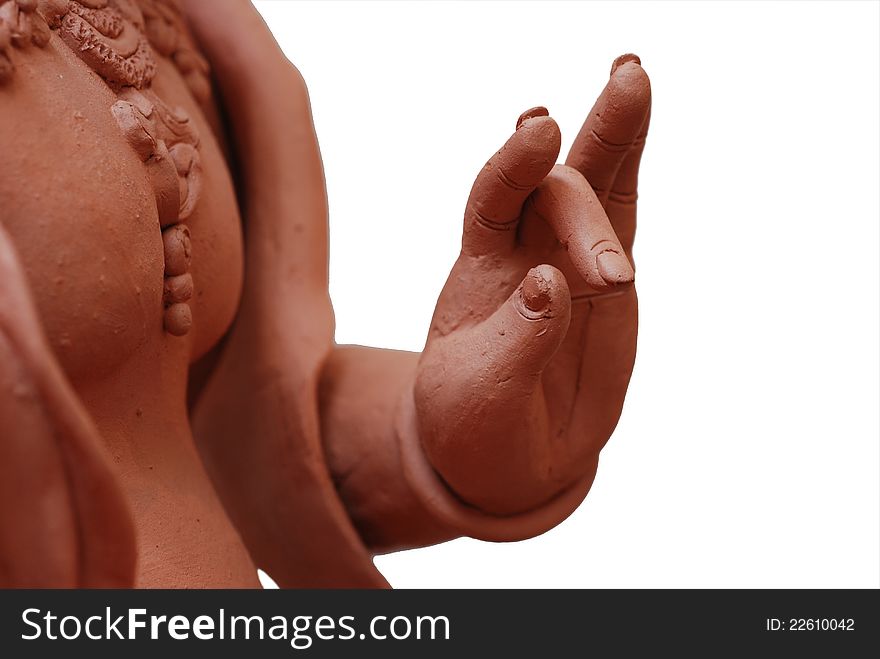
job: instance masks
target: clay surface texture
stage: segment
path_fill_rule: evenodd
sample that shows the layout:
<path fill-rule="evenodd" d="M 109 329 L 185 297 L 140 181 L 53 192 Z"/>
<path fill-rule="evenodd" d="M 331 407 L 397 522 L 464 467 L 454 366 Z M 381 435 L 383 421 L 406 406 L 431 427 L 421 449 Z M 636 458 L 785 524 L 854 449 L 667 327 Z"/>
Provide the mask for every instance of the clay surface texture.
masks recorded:
<path fill-rule="evenodd" d="M 328 282 L 328 208 L 321 160 L 305 83 L 247 0 L 0 0 L 0 426 L 0 587 L 256 587 L 258 566 L 283 587 L 387 587 L 372 556 L 465 536 L 508 542 L 539 535 L 565 519 L 589 493 L 601 451 L 618 422 L 635 357 L 638 314 L 633 259 L 638 173 L 650 116 L 651 86 L 637 56 L 620 56 L 564 161 L 560 163 L 561 130 L 545 107 L 512 114 L 510 139 L 479 169 L 464 208 L 461 250 L 437 303 L 422 354 L 336 345 Z"/>

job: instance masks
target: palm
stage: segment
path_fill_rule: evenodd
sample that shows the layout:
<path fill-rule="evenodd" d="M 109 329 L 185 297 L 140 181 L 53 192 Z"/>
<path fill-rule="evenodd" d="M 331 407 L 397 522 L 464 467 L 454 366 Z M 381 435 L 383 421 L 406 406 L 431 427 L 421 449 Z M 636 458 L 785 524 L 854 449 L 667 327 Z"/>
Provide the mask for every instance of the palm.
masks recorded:
<path fill-rule="evenodd" d="M 532 112 L 477 178 L 467 207 L 462 251 L 441 294 L 417 377 L 416 404 L 422 443 L 434 468 L 462 499 L 490 513 L 507 514 L 530 510 L 594 471 L 598 453 L 615 427 L 634 362 L 637 322 L 637 306 L 629 259 L 635 225 L 635 186 L 650 104 L 650 87 L 638 62 L 623 58 L 615 62 L 611 80 L 579 133 L 565 166 L 555 166 L 560 140 L 557 125 L 543 112 Z"/>

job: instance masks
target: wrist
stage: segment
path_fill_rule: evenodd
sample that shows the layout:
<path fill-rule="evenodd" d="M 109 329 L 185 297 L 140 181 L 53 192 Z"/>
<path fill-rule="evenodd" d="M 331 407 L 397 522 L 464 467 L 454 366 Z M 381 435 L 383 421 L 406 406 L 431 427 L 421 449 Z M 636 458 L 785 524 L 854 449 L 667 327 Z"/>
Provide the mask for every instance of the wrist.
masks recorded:
<path fill-rule="evenodd" d="M 503 515 L 485 512 L 461 499 L 444 481 L 441 475 L 434 469 L 422 447 L 419 435 L 418 415 L 413 394 L 414 386 L 407 387 L 398 402 L 394 423 L 403 477 L 424 508 L 442 524 L 461 534 L 485 541 L 504 542 L 523 540 L 542 534 L 564 521 L 582 502 L 592 486 L 598 462 L 598 456 L 586 475 L 545 503 L 525 512 Z"/>

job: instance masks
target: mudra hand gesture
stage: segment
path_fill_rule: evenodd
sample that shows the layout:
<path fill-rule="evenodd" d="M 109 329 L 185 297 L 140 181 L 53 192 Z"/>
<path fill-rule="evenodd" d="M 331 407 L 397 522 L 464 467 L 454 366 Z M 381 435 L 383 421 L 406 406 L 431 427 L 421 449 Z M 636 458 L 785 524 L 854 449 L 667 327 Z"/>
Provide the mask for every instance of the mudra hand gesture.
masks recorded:
<path fill-rule="evenodd" d="M 414 395 L 419 438 L 430 464 L 463 502 L 494 515 L 511 515 L 532 510 L 569 488 L 579 488 L 583 497 L 592 481 L 600 451 L 617 423 L 633 365 L 637 330 L 637 304 L 631 259 L 636 215 L 637 176 L 650 114 L 650 83 L 637 57 L 627 54 L 614 61 L 609 82 L 585 122 L 563 166 L 555 164 L 560 150 L 560 129 L 544 108 L 529 110 L 520 117 L 515 133 L 478 174 L 465 209 L 462 249 L 438 301 L 427 344 L 418 365 Z"/>

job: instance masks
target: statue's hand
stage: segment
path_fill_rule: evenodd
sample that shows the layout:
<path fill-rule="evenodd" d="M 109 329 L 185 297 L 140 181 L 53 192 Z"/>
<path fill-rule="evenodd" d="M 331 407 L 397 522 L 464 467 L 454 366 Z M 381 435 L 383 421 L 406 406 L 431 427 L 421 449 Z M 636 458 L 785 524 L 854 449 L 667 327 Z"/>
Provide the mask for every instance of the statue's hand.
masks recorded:
<path fill-rule="evenodd" d="M 95 428 L 51 352 L 39 323 L 23 272 L 10 241 L 0 223 L 0 587 L 132 587 L 136 560 L 135 530 L 124 497 Z"/>
<path fill-rule="evenodd" d="M 637 327 L 637 308 L 631 259 L 638 168 L 650 111 L 650 84 L 636 57 L 627 55 L 615 61 L 611 78 L 576 139 L 566 165 L 555 165 L 561 143 L 558 125 L 540 108 L 524 113 L 514 134 L 478 175 L 466 207 L 462 250 L 440 297 L 415 382 L 415 401 L 420 441 L 432 466 L 459 498 L 489 514 L 506 515 L 530 511 L 595 472 L 598 455 L 617 423 L 634 361 Z"/>

